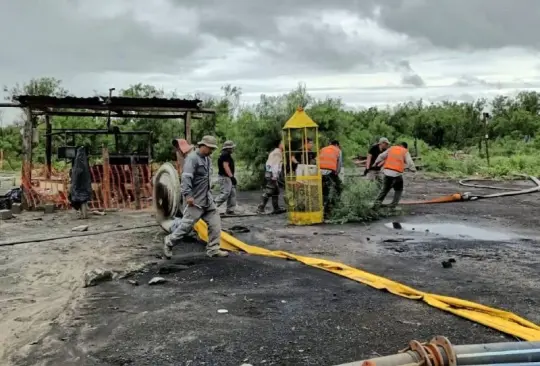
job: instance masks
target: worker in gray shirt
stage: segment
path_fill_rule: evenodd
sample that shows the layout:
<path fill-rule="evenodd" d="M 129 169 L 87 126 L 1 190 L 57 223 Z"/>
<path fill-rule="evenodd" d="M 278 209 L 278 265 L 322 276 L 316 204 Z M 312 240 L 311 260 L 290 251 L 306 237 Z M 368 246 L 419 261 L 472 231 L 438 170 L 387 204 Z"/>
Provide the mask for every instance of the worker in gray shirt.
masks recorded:
<path fill-rule="evenodd" d="M 198 148 L 187 156 L 185 161 L 181 178 L 181 194 L 186 204 L 180 224 L 175 228 L 171 234 L 165 237 L 164 250 L 164 254 L 166 258 L 170 259 L 173 253 L 171 249 L 189 234 L 196 222 L 201 219 L 207 223 L 208 229 L 208 241 L 206 251 L 207 255 L 211 257 L 227 257 L 229 253 L 220 249 L 221 221 L 211 193 L 212 162 L 210 156 L 217 147 L 217 142 L 215 137 L 211 136 L 204 136 L 198 144 Z"/>

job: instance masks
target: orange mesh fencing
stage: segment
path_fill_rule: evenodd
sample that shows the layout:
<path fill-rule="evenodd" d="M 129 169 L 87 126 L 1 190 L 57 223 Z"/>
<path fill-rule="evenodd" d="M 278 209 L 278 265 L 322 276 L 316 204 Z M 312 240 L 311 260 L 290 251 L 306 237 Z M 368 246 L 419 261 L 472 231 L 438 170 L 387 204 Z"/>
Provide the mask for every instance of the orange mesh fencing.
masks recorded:
<path fill-rule="evenodd" d="M 90 170 L 92 190 L 92 199 L 88 204 L 91 209 L 95 210 L 118 209 L 144 210 L 152 207 L 152 167 L 148 165 L 109 165 L 97 164 L 90 166 Z M 53 204 L 60 209 L 67 209 L 71 207 L 69 202 L 70 182 L 70 171 L 51 170 L 50 179 L 44 167 L 31 169 L 28 165 L 23 167 L 21 183 L 25 200 L 29 209 L 38 208 L 47 204 Z M 32 174 L 31 179 L 28 178 L 30 170 Z"/>

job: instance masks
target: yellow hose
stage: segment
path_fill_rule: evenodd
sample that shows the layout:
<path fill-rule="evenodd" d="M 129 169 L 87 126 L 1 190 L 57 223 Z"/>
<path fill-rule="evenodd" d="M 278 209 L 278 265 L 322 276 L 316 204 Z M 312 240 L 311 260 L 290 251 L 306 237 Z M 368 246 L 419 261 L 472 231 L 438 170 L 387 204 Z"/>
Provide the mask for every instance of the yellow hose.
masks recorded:
<path fill-rule="evenodd" d="M 414 300 L 421 300 L 431 306 L 454 314 L 486 326 L 528 341 L 540 341 L 540 326 L 533 323 L 510 312 L 504 311 L 461 299 L 424 292 L 415 289 L 383 277 L 351 267 L 341 263 L 322 259 L 297 255 L 282 251 L 274 251 L 244 243 L 228 233 L 222 232 L 220 245 L 222 249 L 233 251 L 242 251 L 249 254 L 284 259 L 292 259 L 312 267 L 321 269 L 353 280 L 380 290 L 386 290 L 391 293 L 402 297 Z M 175 168 L 169 164 L 164 164 L 158 171 L 154 179 L 154 208 L 158 222 L 164 230 L 169 231 L 172 221 L 171 216 L 179 205 L 179 179 Z M 430 203 L 451 202 L 471 198 L 465 195 L 454 194 L 431 200 Z M 207 224 L 200 220 L 193 226 L 202 241 L 208 241 Z M 538 187 L 527 190 L 515 192 L 504 192 L 511 195 L 529 193 L 540 189 L 540 182 L 537 178 L 531 177 Z"/>
<path fill-rule="evenodd" d="M 533 323 L 510 312 L 504 311 L 461 299 L 423 292 L 383 277 L 378 276 L 340 263 L 316 258 L 297 255 L 282 251 L 274 251 L 259 247 L 246 244 L 229 234 L 222 232 L 221 237 L 221 247 L 226 250 L 233 251 L 242 251 L 249 254 L 284 259 L 292 259 L 312 267 L 318 268 L 356 281 L 380 290 L 385 290 L 399 296 L 414 300 L 421 300 L 431 306 L 454 314 L 486 326 L 528 341 L 540 341 L 540 326 Z M 200 220 L 194 227 L 200 237 L 204 242 L 208 240 L 206 223 Z"/>

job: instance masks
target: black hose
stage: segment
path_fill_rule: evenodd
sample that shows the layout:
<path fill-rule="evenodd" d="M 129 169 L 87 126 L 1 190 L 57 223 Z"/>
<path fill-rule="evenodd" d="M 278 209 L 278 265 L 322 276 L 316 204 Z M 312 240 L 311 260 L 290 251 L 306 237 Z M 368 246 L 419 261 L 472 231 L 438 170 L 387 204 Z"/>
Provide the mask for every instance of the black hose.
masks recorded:
<path fill-rule="evenodd" d="M 126 231 L 159 226 L 158 224 L 147 224 L 142 226 L 126 228 L 117 228 L 108 230 L 104 230 L 91 232 L 87 232 L 80 234 L 69 234 L 53 237 L 34 239 L 30 239 L 18 240 L 14 241 L 0 242 L 0 247 L 7 246 L 11 246 L 23 244 L 44 242 L 71 238 L 80 237 L 92 236 L 109 233 L 116 232 Z"/>

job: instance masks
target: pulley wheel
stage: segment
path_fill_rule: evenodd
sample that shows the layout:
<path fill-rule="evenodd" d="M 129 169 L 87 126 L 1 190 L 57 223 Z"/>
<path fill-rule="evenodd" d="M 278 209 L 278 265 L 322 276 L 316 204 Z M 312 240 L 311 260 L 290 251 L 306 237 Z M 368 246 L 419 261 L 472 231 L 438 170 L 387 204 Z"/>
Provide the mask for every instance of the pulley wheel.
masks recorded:
<path fill-rule="evenodd" d="M 165 231 L 169 231 L 173 220 L 179 210 L 181 205 L 180 198 L 180 182 L 177 170 L 171 163 L 165 163 L 157 171 L 153 179 L 153 206 L 157 222 Z"/>

